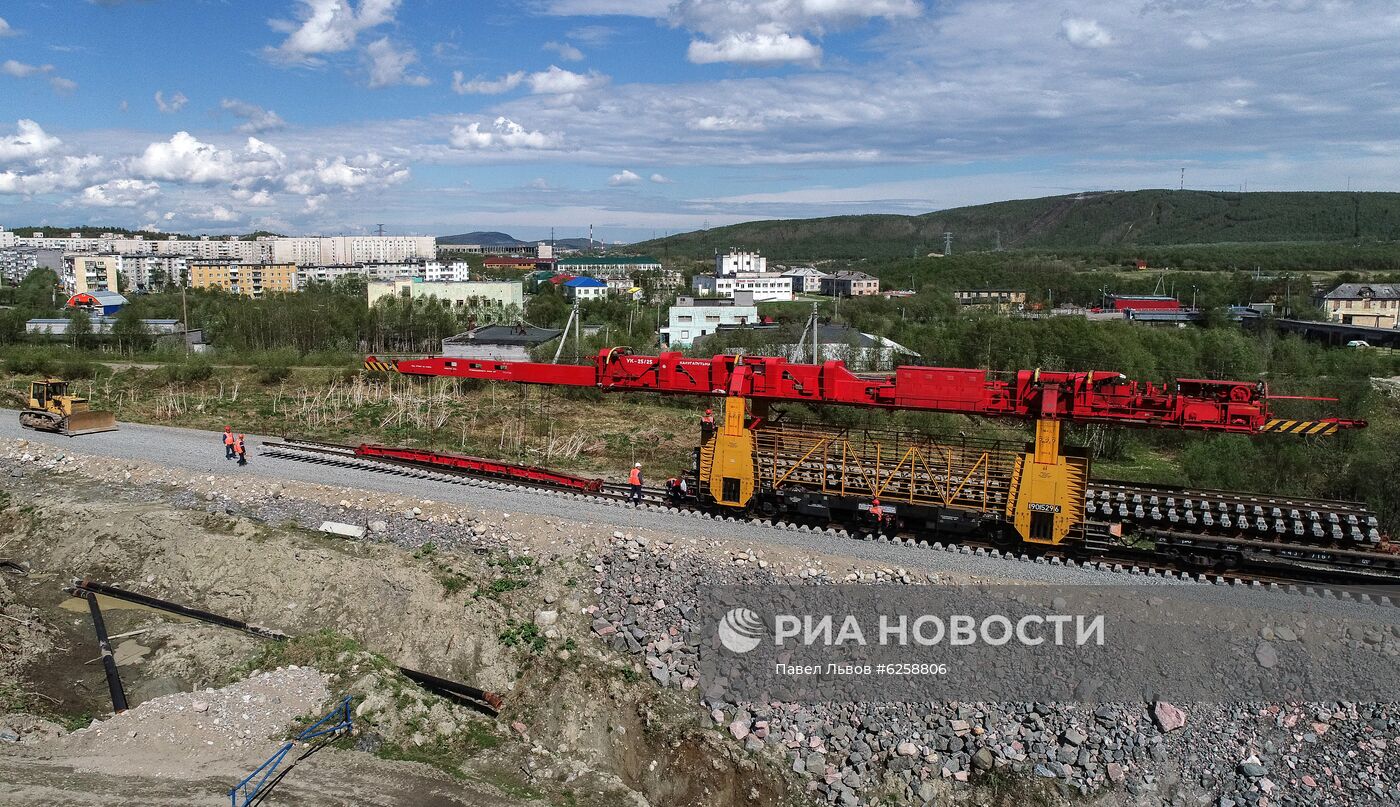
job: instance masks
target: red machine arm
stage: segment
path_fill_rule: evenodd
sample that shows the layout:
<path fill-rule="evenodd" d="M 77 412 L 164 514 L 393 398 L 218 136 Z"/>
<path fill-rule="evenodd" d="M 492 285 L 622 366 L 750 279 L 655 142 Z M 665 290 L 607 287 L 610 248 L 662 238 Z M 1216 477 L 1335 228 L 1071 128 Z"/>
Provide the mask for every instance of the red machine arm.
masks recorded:
<path fill-rule="evenodd" d="M 1243 433 L 1276 432 L 1319 434 L 1366 426 L 1364 421 L 1336 419 L 1289 421 L 1271 417 L 1266 386 L 1261 382 L 1247 382 L 1180 379 L 1174 385 L 1131 382 L 1118 372 L 1017 371 L 1012 378 L 997 378 L 985 370 L 908 366 L 899 367 L 892 373 L 854 373 L 838 360 L 818 365 L 790 363 L 783 358 L 721 355 L 707 359 L 687 358 L 673 351 L 654 356 L 632 355 L 625 347 L 601 350 L 591 366 L 441 357 L 389 362 L 367 359 L 367 367 L 414 375 L 461 377 L 535 384 L 594 387 L 602 390 L 741 397 L 759 401 L 836 404 L 1007 417 Z"/>

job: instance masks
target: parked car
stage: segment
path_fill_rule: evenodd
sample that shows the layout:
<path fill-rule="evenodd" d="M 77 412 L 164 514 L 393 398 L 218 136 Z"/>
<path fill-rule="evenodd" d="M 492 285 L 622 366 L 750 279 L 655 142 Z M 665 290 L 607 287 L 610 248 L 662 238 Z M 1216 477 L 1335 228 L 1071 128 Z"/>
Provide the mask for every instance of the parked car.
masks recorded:
<path fill-rule="evenodd" d="M 1361 349 L 1370 348 L 1371 346 L 1366 340 L 1351 340 L 1345 345 L 1349 348 L 1354 348 Z"/>

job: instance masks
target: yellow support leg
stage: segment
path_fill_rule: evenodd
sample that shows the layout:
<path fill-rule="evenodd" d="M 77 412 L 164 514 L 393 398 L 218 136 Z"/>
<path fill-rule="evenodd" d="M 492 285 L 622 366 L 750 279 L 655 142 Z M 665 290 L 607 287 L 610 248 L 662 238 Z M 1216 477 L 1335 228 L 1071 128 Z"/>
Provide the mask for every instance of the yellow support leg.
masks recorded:
<path fill-rule="evenodd" d="M 1067 456 L 1061 453 L 1061 425 L 1059 421 L 1042 419 L 1037 421 L 1035 439 L 1031 450 L 1017 458 L 1007 503 L 1007 516 L 1022 540 L 1031 543 L 1059 545 L 1082 520 L 1084 489 L 1088 474 L 1088 461 L 1082 457 Z"/>
<path fill-rule="evenodd" d="M 725 399 L 723 420 L 709 446 L 703 449 L 710 452 L 706 483 L 712 498 L 720 505 L 738 508 L 747 507 L 755 490 L 754 451 L 754 434 L 746 425 L 746 399 L 731 395 Z"/>

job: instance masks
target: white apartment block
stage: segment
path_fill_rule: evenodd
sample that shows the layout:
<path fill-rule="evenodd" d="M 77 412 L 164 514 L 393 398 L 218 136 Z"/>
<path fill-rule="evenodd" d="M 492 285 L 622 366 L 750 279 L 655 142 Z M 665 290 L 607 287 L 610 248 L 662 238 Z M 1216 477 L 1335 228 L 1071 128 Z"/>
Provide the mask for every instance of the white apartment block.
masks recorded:
<path fill-rule="evenodd" d="M 0 248 L 0 278 L 12 285 L 18 285 L 33 271 L 40 268 L 50 269 L 61 278 L 63 274 L 63 253 L 58 250 L 39 249 L 15 246 Z"/>
<path fill-rule="evenodd" d="M 822 280 L 829 276 L 814 267 L 795 267 L 780 273 L 783 275 L 792 278 L 793 287 L 795 292 L 799 292 L 813 294 L 820 293 Z"/>
<path fill-rule="evenodd" d="M 6 230 L 2 227 L 0 227 L 0 249 L 8 249 L 18 246 L 16 233 Z"/>
<path fill-rule="evenodd" d="M 767 269 L 767 259 L 756 252 L 736 252 L 732 250 L 728 253 L 715 255 L 715 276 L 730 276 L 743 273 L 765 273 Z"/>
<path fill-rule="evenodd" d="M 189 285 L 188 259 L 182 255 L 124 255 L 121 264 L 121 272 L 124 283 L 124 288 L 130 291 L 139 290 L 156 290 L 170 286 Z"/>
<path fill-rule="evenodd" d="M 432 260 L 436 258 L 436 239 L 431 236 L 335 236 L 331 237 L 304 237 L 268 238 L 272 252 L 271 257 L 274 262 L 287 262 L 299 265 L 328 265 L 366 263 L 399 263 L 407 261 Z"/>
<path fill-rule="evenodd" d="M 413 278 L 399 278 L 385 281 L 371 280 L 367 286 L 367 300 L 371 307 L 384 296 L 396 296 L 416 298 L 434 297 L 456 307 L 488 305 L 502 307 L 524 307 L 523 283 L 518 281 L 502 282 L 428 282 Z"/>
<path fill-rule="evenodd" d="M 776 273 L 740 273 L 732 275 L 696 276 L 693 280 L 693 287 L 697 294 L 711 297 L 734 298 L 737 292 L 751 292 L 755 301 L 760 302 L 793 300 L 793 278 Z"/>
<path fill-rule="evenodd" d="M 464 282 L 470 280 L 470 264 L 464 261 L 426 261 L 420 262 L 385 264 L 351 264 L 303 266 L 298 269 L 298 276 L 303 284 L 310 282 L 330 282 L 344 276 L 356 276 L 379 281 L 389 281 L 402 278 L 419 278 L 427 282 Z"/>
<path fill-rule="evenodd" d="M 739 292 L 731 299 L 699 299 L 688 297 L 678 297 L 675 304 L 669 310 L 668 325 L 661 329 L 662 342 L 667 347 L 688 348 L 698 339 L 716 332 L 721 325 L 747 325 L 759 322 L 758 312 L 753 295 L 748 292 Z"/>

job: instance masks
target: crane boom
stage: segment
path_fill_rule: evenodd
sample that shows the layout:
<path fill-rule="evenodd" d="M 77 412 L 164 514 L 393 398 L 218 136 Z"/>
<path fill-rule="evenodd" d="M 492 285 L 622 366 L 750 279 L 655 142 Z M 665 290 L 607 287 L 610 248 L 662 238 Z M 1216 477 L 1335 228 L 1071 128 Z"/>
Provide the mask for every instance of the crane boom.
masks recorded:
<path fill-rule="evenodd" d="M 366 367 L 411 375 L 459 377 L 533 384 L 592 387 L 611 392 L 629 391 L 743 398 L 751 401 L 832 404 L 956 413 L 984 416 L 1250 434 L 1272 432 L 1300 434 L 1333 434 L 1339 430 L 1365 427 L 1365 421 L 1330 418 L 1314 420 L 1288 420 L 1272 416 L 1267 386 L 1262 382 L 1185 379 L 1159 384 L 1130 381 L 1119 372 L 1022 370 L 1003 378 L 979 369 L 902 366 L 889 373 L 855 373 L 838 360 L 808 365 L 773 357 L 720 355 L 709 358 L 686 358 L 677 352 L 637 356 L 624 347 L 601 350 L 590 365 L 558 365 L 545 363 L 440 357 L 383 362 L 369 357 Z"/>

